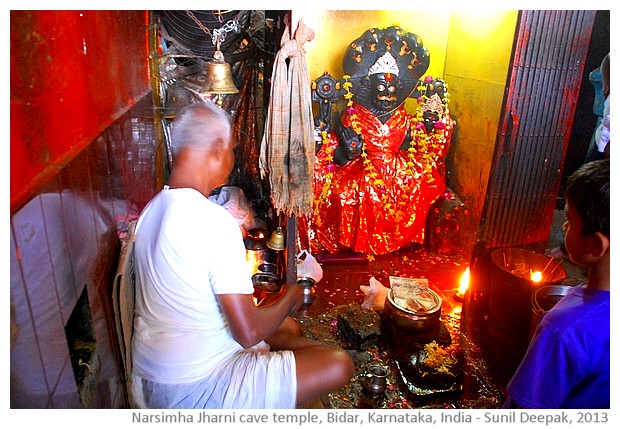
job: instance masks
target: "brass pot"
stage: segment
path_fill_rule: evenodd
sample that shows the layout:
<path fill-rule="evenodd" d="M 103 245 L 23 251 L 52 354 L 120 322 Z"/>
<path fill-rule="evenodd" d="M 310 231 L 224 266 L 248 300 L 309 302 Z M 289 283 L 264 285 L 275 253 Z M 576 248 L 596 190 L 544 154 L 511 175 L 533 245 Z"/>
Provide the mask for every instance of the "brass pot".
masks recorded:
<path fill-rule="evenodd" d="M 544 286 L 538 289 L 533 293 L 531 298 L 532 310 L 530 325 L 529 339 L 531 339 L 543 315 L 554 307 L 574 286 L 564 285 L 547 285 L 549 286 Z"/>
<path fill-rule="evenodd" d="M 316 282 L 314 279 L 306 277 L 301 277 L 297 279 L 297 284 L 303 288 L 303 305 L 309 305 L 313 303 L 316 293 L 315 286 Z"/>
<path fill-rule="evenodd" d="M 388 292 L 383 311 L 383 315 L 387 322 L 404 331 L 421 332 L 427 331 L 438 326 L 441 314 L 442 300 L 440 296 L 430 288 L 429 291 L 437 304 L 426 312 L 416 312 L 398 306 L 394 301 L 392 289 Z"/>
<path fill-rule="evenodd" d="M 364 386 L 364 390 L 372 396 L 377 396 L 383 394 L 385 390 L 387 385 L 388 367 L 381 365 L 371 365 L 368 369 L 367 380 Z"/>

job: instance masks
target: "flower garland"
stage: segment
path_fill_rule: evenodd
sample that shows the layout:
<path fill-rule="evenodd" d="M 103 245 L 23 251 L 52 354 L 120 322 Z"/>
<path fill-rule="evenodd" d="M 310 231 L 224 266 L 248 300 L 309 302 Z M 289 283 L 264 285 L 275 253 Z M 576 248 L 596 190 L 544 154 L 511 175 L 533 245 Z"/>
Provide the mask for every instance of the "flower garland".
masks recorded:
<path fill-rule="evenodd" d="M 422 106 L 428 102 L 429 98 L 426 94 L 428 87 L 434 80 L 431 76 L 427 76 L 422 84 L 416 88 L 423 93 L 418 99 L 418 107 L 410 126 L 412 140 L 408 152 L 405 173 L 417 180 L 421 175 L 419 168 L 426 171 L 428 183 L 432 183 L 435 179 L 432 173 L 439 158 L 439 154 L 445 145 L 452 125 L 449 119 L 449 112 L 447 107 L 449 96 L 446 84 L 442 103 L 443 113 L 431 132 L 427 133 L 424 126 Z M 365 145 L 362 139 L 362 127 L 353 104 L 352 84 L 349 75 L 343 75 L 344 82 L 342 86 L 345 92 L 343 98 L 347 100 L 346 109 L 349 119 L 351 128 L 357 133 L 360 138 L 362 162 L 365 174 L 372 182 L 375 188 L 381 191 L 381 199 L 385 212 L 398 223 L 403 219 L 403 208 L 407 206 L 413 196 L 411 186 L 405 182 L 401 186 L 402 192 L 409 196 L 405 198 L 400 198 L 398 203 L 396 194 L 393 190 L 389 198 L 385 182 L 380 178 L 365 150 Z M 335 168 L 333 161 L 335 145 L 331 144 L 331 139 L 327 132 L 321 130 L 321 136 L 325 150 L 324 158 L 328 166 L 328 171 L 325 176 L 320 194 L 314 199 L 314 213 L 316 225 L 320 227 L 322 223 L 320 209 L 327 199 L 330 190 Z"/>
<path fill-rule="evenodd" d="M 320 213 L 320 209 L 326 200 L 329 193 L 335 167 L 333 160 L 335 146 L 330 144 L 331 142 L 330 138 L 327 132 L 323 130 L 321 134 L 323 145 L 325 151 L 324 158 L 328 166 L 328 171 L 324 178 L 321 194 L 314 200 L 314 212 L 316 225 L 320 227 L 322 225 L 322 221 Z"/>
<path fill-rule="evenodd" d="M 331 142 L 329 135 L 326 131 L 321 131 L 321 135 L 323 146 L 325 149 L 324 159 L 328 164 L 328 171 L 324 178 L 324 179 L 320 195 L 315 198 L 313 211 L 316 224 L 319 228 L 322 224 L 322 220 L 320 210 L 328 197 L 335 168 L 333 161 L 335 146 L 330 144 Z M 352 100 L 353 94 L 349 90 L 352 86 L 349 75 L 344 75 L 345 82 L 343 86 L 346 91 L 344 98 L 347 99 L 347 107 L 353 110 L 352 105 L 353 104 Z M 353 127 L 356 133 L 361 134 L 361 127 Z"/>
<path fill-rule="evenodd" d="M 401 186 L 402 191 L 408 194 L 409 198 L 402 198 L 396 203 L 397 198 L 393 191 L 391 198 L 389 198 L 385 182 L 380 178 L 378 173 L 374 167 L 365 150 L 365 145 L 363 141 L 360 141 L 361 145 L 361 153 L 362 161 L 366 175 L 372 180 L 375 188 L 381 190 L 381 199 L 384 209 L 388 215 L 394 218 L 396 222 L 400 222 L 403 217 L 402 207 L 407 206 L 412 196 L 409 192 L 411 191 L 411 187 L 406 183 Z M 349 75 L 342 76 L 345 80 L 343 87 L 345 91 L 344 98 L 347 99 L 347 113 L 349 116 L 351 127 L 362 139 L 362 127 L 358 120 L 352 99 L 354 94 L 349 90 L 352 86 Z M 410 176 L 415 176 L 415 151 L 408 151 L 407 169 L 404 171 Z"/>

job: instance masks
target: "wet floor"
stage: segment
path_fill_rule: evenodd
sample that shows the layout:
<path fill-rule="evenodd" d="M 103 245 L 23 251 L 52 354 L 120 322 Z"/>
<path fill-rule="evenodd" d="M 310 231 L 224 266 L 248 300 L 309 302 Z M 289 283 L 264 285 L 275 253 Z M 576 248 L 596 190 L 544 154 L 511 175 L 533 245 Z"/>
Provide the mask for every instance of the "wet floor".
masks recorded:
<path fill-rule="evenodd" d="M 348 350 L 356 364 L 356 374 L 348 385 L 321 398 L 324 407 L 340 409 L 385 408 L 500 408 L 504 401 L 505 385 L 513 368 L 502 368 L 501 358 L 497 361 L 490 353 L 500 357 L 506 344 L 488 345 L 472 334 L 462 322 L 463 300 L 456 295 L 461 277 L 471 261 L 464 255 L 447 256 L 433 253 L 418 245 L 412 245 L 388 255 L 368 256 L 356 254 L 346 255 L 315 255 L 323 267 L 323 278 L 315 287 L 315 296 L 312 303 L 302 308 L 296 316 L 307 335 L 328 343 L 336 344 Z M 390 276 L 427 279 L 429 286 L 442 297 L 441 321 L 434 328 L 424 332 L 407 332 L 396 327 L 380 312 L 360 307 L 365 297 L 360 285 L 369 285 L 371 276 L 388 288 Z M 421 359 L 429 345 L 450 353 L 453 364 L 443 373 L 422 370 Z M 368 389 L 368 372 L 371 365 L 381 365 L 387 368 L 386 388 L 380 395 Z M 577 284 L 584 276 L 584 272 L 565 261 L 568 273 L 567 284 Z M 522 328 L 529 331 L 529 325 Z"/>
<path fill-rule="evenodd" d="M 359 255 L 341 256 L 334 258 L 317 256 L 323 267 L 323 279 L 315 286 L 316 294 L 313 303 L 303 308 L 297 316 L 306 334 L 325 342 L 336 344 L 348 350 L 356 364 L 356 374 L 347 386 L 322 398 L 324 406 L 329 408 L 498 408 L 502 402 L 501 392 L 493 383 L 477 348 L 461 336 L 460 321 L 462 303 L 456 296 L 460 278 L 469 262 L 464 256 L 446 256 L 429 253 L 419 246 L 412 246 L 391 254 L 366 258 Z M 428 331 L 418 332 L 403 331 L 385 319 L 382 312 L 361 308 L 365 296 L 359 285 L 369 285 L 371 276 L 388 288 L 390 276 L 427 279 L 429 286 L 442 297 L 442 307 L 439 323 Z M 445 377 L 429 381 L 415 370 L 420 366 L 411 360 L 419 356 L 425 345 L 433 343 L 459 358 Z M 368 370 L 373 364 L 387 367 L 386 388 L 379 395 L 369 387 Z"/>

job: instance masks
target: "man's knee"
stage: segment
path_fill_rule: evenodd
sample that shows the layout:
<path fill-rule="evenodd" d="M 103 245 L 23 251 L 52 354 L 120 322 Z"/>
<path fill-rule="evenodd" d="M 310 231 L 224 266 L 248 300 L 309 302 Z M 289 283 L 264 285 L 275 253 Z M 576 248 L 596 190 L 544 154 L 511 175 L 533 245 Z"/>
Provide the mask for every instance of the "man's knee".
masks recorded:
<path fill-rule="evenodd" d="M 302 331 L 300 325 L 296 320 L 289 316 L 287 316 L 283 322 L 280 327 L 280 331 L 285 332 L 293 336 L 302 336 Z"/>
<path fill-rule="evenodd" d="M 339 377 L 343 380 L 347 381 L 351 379 L 355 373 L 355 366 L 352 358 L 348 352 L 342 349 L 338 349 L 334 351 L 333 361 L 337 367 L 339 373 Z"/>

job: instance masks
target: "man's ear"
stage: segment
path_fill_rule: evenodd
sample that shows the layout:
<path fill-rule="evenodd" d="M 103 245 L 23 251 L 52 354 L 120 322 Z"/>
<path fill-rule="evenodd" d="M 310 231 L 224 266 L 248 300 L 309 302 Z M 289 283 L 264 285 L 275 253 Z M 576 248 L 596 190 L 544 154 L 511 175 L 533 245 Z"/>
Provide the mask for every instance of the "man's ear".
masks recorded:
<path fill-rule="evenodd" d="M 591 253 L 593 257 L 599 258 L 605 254 L 609 250 L 610 244 L 610 239 L 606 236 L 600 232 L 595 232 L 592 236 L 592 251 Z"/>
<path fill-rule="evenodd" d="M 216 138 L 213 142 L 211 146 L 211 150 L 212 156 L 216 158 L 215 159 L 219 161 L 222 157 L 224 153 L 225 149 L 225 143 L 224 139 L 220 138 Z"/>

